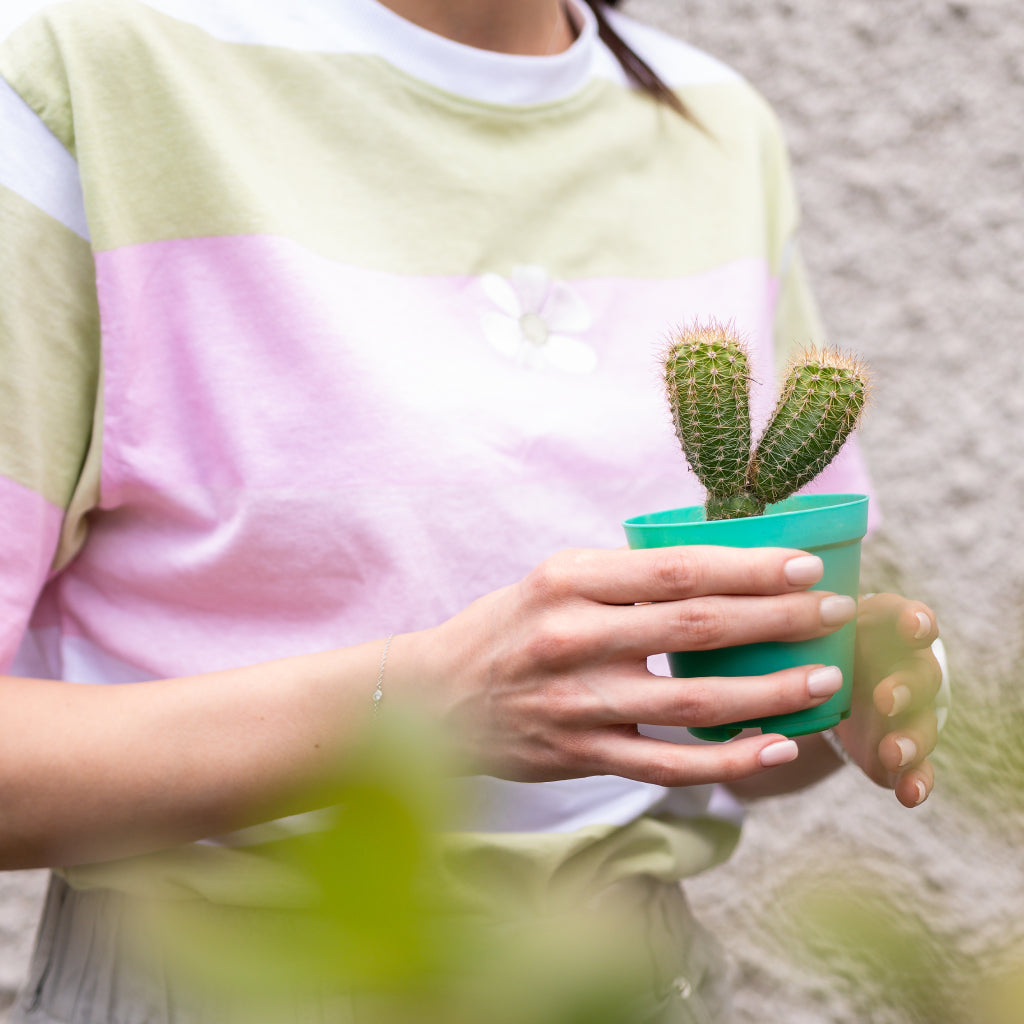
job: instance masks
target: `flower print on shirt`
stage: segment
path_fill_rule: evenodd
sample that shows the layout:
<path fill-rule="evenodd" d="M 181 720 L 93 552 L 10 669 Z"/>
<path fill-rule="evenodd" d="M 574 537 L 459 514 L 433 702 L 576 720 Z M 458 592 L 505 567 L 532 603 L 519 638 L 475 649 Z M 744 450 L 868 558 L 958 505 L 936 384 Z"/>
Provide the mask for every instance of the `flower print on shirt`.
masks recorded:
<path fill-rule="evenodd" d="M 591 373 L 597 365 L 597 355 L 593 348 L 579 337 L 575 337 L 588 329 L 592 321 L 590 311 L 583 299 L 566 283 L 552 280 L 544 268 L 537 266 L 517 266 L 507 278 L 493 273 L 484 274 L 480 280 L 483 290 L 496 308 L 483 312 L 481 319 L 485 336 L 494 349 L 522 365 L 535 369 L 554 368 L 571 373 Z"/>

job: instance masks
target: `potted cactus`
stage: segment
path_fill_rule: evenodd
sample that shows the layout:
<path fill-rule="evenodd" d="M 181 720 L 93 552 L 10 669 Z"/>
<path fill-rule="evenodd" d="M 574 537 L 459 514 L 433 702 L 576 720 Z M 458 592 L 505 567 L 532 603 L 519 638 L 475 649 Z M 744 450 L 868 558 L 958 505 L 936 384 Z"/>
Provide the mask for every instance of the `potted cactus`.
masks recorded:
<path fill-rule="evenodd" d="M 706 504 L 635 517 L 624 524 L 630 547 L 645 548 L 684 544 L 721 544 L 740 547 L 773 546 L 798 548 L 818 554 L 826 568 L 817 588 L 856 597 L 859 583 L 860 543 L 868 524 L 866 495 L 793 495 L 828 466 L 857 424 L 868 397 L 867 371 L 857 360 L 832 350 L 809 348 L 791 361 L 773 414 L 755 446 L 751 443 L 748 355 L 733 331 L 717 323 L 697 324 L 674 337 L 665 360 L 668 400 L 684 456 L 706 490 Z M 792 736 L 828 729 L 849 714 L 855 626 L 851 623 L 830 636 L 800 643 L 765 643 L 708 651 L 669 653 L 670 670 L 677 677 L 759 675 L 802 664 L 835 664 L 843 671 L 843 689 L 819 707 L 790 714 L 689 731 L 704 739 L 727 740 L 748 726 Z"/>

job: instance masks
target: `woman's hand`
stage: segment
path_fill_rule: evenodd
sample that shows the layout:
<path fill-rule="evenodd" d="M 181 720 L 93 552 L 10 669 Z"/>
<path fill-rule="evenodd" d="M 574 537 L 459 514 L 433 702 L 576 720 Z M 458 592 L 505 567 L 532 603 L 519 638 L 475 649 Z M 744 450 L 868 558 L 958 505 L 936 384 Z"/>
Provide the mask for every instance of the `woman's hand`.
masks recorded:
<path fill-rule="evenodd" d="M 938 635 L 935 616 L 926 605 L 892 594 L 878 594 L 861 600 L 858 618 L 855 674 L 850 717 L 834 729 L 847 752 L 869 777 L 880 785 L 893 788 L 899 801 L 909 808 L 925 801 L 934 784 L 934 770 L 927 758 L 937 743 L 937 722 L 934 703 L 941 681 L 941 669 L 930 648 Z"/>
<path fill-rule="evenodd" d="M 524 782 L 611 774 L 670 787 L 744 778 L 797 757 L 797 744 L 775 734 L 744 737 L 728 744 L 682 746 L 641 736 L 636 725 L 707 726 L 815 707 L 829 697 L 839 682 L 820 666 L 806 666 L 755 678 L 679 680 L 649 674 L 646 657 L 666 651 L 697 650 L 757 642 L 802 640 L 832 633 L 856 614 L 851 598 L 806 589 L 822 577 L 821 560 L 796 550 L 681 547 L 642 551 L 567 551 L 547 560 L 520 582 L 484 597 L 436 629 L 397 637 L 389 665 L 389 700 L 418 690 L 429 695 L 474 770 Z"/>

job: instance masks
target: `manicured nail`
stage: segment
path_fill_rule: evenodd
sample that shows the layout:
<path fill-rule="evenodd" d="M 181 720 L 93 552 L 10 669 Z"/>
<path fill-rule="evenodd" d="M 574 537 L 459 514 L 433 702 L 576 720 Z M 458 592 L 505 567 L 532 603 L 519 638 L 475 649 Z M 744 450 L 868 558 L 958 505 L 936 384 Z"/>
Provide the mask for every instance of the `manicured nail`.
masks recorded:
<path fill-rule="evenodd" d="M 914 639 L 919 640 L 924 638 L 931 630 L 932 626 L 930 617 L 926 613 L 918 611 L 916 615 L 918 622 L 918 627 L 914 634 Z"/>
<path fill-rule="evenodd" d="M 853 620 L 856 615 L 857 609 L 856 601 L 851 597 L 844 595 L 832 595 L 823 599 L 820 603 L 820 616 L 822 624 L 826 626 L 840 626 Z"/>
<path fill-rule="evenodd" d="M 917 757 L 917 747 L 915 742 L 908 737 L 901 737 L 896 740 L 896 744 L 900 752 L 900 759 L 897 765 L 902 768 L 911 763 Z"/>
<path fill-rule="evenodd" d="M 900 684 L 893 688 L 892 693 L 892 705 L 891 709 L 888 713 L 888 717 L 895 717 L 903 711 L 910 705 L 912 698 L 912 692 L 908 686 Z"/>
<path fill-rule="evenodd" d="M 827 666 L 812 670 L 807 676 L 807 687 L 810 697 L 827 697 L 833 695 L 841 689 L 843 681 L 842 671 L 836 666 Z"/>
<path fill-rule="evenodd" d="M 811 555 L 805 555 L 789 559 L 784 566 L 784 574 L 788 583 L 795 586 L 811 585 L 817 582 L 822 578 L 824 570 L 822 559 L 817 556 Z"/>
<path fill-rule="evenodd" d="M 794 740 L 785 740 L 772 743 L 761 750 L 759 756 L 759 762 L 764 767 L 776 766 L 793 761 L 798 756 L 799 748 Z"/>
<path fill-rule="evenodd" d="M 919 805 L 924 802 L 928 795 L 928 791 L 924 782 L 920 780 L 916 781 L 917 799 L 915 802 L 915 806 Z"/>

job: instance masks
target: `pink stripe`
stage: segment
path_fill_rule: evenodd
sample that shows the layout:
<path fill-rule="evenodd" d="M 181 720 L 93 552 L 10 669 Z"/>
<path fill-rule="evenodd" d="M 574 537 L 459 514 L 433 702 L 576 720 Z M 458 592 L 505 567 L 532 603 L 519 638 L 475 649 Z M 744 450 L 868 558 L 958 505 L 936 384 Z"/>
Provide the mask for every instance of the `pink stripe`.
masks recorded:
<path fill-rule="evenodd" d="M 105 368 L 108 389 L 104 493 L 112 504 L 123 500 L 124 468 L 159 486 L 224 493 L 242 481 L 275 487 L 290 483 L 303 466 L 314 469 L 327 486 L 379 479 L 383 451 L 394 474 L 417 480 L 431 467 L 436 444 L 443 443 L 454 461 L 474 443 L 465 431 L 449 432 L 454 415 L 438 416 L 438 409 L 462 413 L 494 412 L 495 399 L 516 400 L 525 377 L 489 348 L 481 333 L 481 313 L 496 310 L 472 278 L 411 278 L 338 265 L 282 238 L 257 236 L 162 242 L 99 254 L 98 271 L 106 335 Z M 572 285 L 589 306 L 595 326 L 586 336 L 599 353 L 602 385 L 588 394 L 596 403 L 638 392 L 645 420 L 663 418 L 655 360 L 670 327 L 709 314 L 732 321 L 754 342 L 757 375 L 770 380 L 769 325 L 775 290 L 762 261 L 744 260 L 693 278 L 655 281 L 587 279 Z M 540 405 L 565 403 L 566 387 L 576 382 L 562 374 L 526 374 Z M 425 336 L 423 324 L 445 324 L 446 336 Z M 484 394 L 467 393 L 467 384 L 486 382 Z M 396 450 L 396 433 L 407 443 Z"/>
<path fill-rule="evenodd" d="M 5 477 L 0 477 L 0 515 L 8 541 L 0 550 L 0 671 L 6 671 L 13 659 L 40 591 L 48 574 L 57 545 L 62 519 L 61 510 L 33 491 Z"/>
<path fill-rule="evenodd" d="M 345 643 L 434 624 L 567 545 L 620 546 L 623 517 L 701 500 L 672 436 L 659 382 L 658 357 L 668 327 L 704 315 L 732 319 L 753 344 L 758 376 L 771 377 L 770 327 L 776 287 L 760 261 L 740 261 L 692 279 L 655 281 L 588 279 L 570 283 L 591 314 L 591 329 L 561 328 L 596 352 L 596 370 L 588 375 L 524 367 L 493 346 L 484 324 L 503 312 L 477 278 L 413 278 L 339 265 L 280 237 L 241 237 L 157 243 L 99 254 L 98 273 L 105 337 L 106 414 L 102 505 L 86 548 L 60 587 L 64 630 L 102 644 L 114 657 L 154 675 L 209 669 Z"/>

